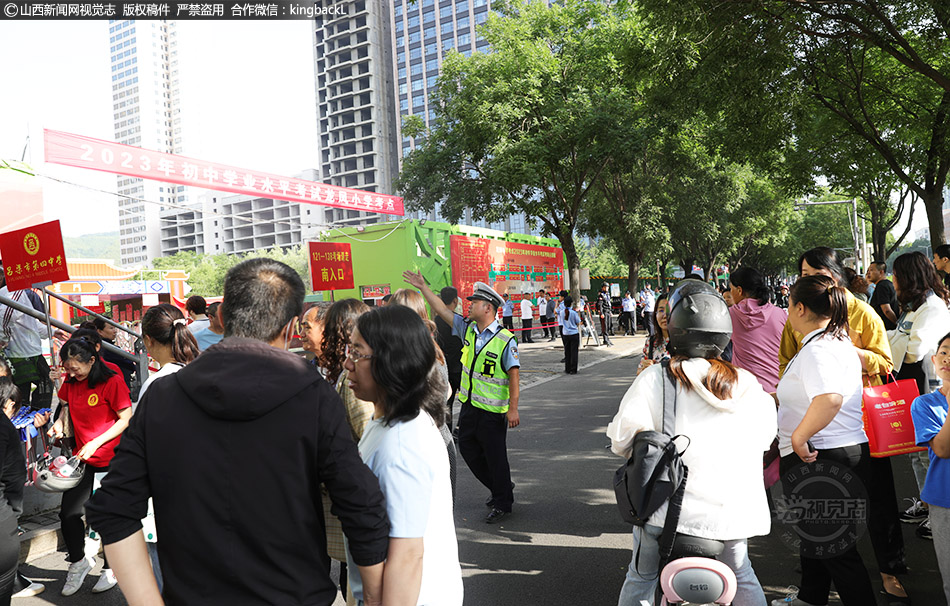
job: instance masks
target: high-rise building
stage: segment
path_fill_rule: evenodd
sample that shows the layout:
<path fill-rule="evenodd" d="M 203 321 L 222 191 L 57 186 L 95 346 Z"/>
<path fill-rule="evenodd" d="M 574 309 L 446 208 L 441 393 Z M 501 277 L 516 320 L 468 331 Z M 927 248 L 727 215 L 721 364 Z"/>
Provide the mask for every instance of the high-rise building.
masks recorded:
<path fill-rule="evenodd" d="M 182 134 L 180 121 L 177 67 L 177 42 L 174 22 L 162 21 L 110 20 L 109 27 L 115 141 L 167 153 L 181 153 Z M 144 265 L 162 253 L 160 221 L 163 204 L 188 204 L 186 187 L 119 175 L 117 184 L 119 197 L 120 261 L 121 265 Z"/>
<path fill-rule="evenodd" d="M 399 105 L 397 126 L 399 130 L 400 160 L 411 152 L 417 142 L 401 133 L 402 120 L 409 115 L 416 115 L 422 118 L 428 127 L 435 118 L 437 110 L 433 102 L 433 95 L 444 57 L 454 49 L 468 57 L 474 52 L 490 52 L 488 42 L 476 33 L 476 28 L 487 20 L 490 10 L 490 0 L 395 0 L 392 4 L 394 63 L 396 78 L 396 96 Z M 541 235 L 532 223 L 522 214 L 513 215 L 496 222 L 488 222 L 483 218 L 473 216 L 471 210 L 467 210 L 460 223 L 505 231 Z M 428 213 L 417 211 L 409 215 L 419 219 L 446 220 L 438 208 Z"/>
<path fill-rule="evenodd" d="M 332 14 L 315 21 L 313 40 L 317 111 L 319 162 L 317 180 L 327 184 L 389 194 L 393 193 L 392 184 L 398 173 L 397 132 L 393 77 L 391 14 L 390 3 L 377 0 L 356 0 L 344 3 L 344 15 Z M 337 225 L 373 223 L 391 218 L 385 215 L 331 208 L 325 211 L 324 223 Z M 337 0 L 318 0 L 315 6 L 329 8 L 342 4 Z"/>

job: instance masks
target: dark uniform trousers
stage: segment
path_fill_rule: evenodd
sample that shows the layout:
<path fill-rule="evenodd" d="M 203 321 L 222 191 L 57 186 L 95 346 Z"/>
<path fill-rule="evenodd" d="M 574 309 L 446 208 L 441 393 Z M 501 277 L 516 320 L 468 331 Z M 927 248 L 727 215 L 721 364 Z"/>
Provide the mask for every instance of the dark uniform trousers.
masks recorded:
<path fill-rule="evenodd" d="M 477 479 L 491 491 L 491 504 L 496 508 L 510 513 L 514 501 L 510 470 L 507 454 L 506 438 L 508 423 L 507 414 L 490 412 L 465 402 L 461 407 L 458 422 L 458 442 L 459 452 Z"/>

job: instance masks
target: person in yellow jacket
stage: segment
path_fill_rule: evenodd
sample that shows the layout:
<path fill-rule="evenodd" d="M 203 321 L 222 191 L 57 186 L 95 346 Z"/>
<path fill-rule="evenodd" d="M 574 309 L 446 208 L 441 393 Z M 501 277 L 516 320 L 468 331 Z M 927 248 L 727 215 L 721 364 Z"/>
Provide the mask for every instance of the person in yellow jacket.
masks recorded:
<path fill-rule="evenodd" d="M 490 510 L 484 522 L 491 524 L 497 523 L 511 512 L 514 499 L 506 442 L 506 431 L 521 424 L 518 409 L 520 377 L 520 364 L 517 341 L 511 331 L 501 327 L 496 318 L 498 309 L 503 303 L 502 297 L 486 283 L 475 282 L 467 318 L 447 308 L 439 296 L 427 286 L 420 272 L 405 271 L 403 276 L 407 283 L 420 290 L 432 311 L 453 327 L 453 334 L 463 340 L 461 385 L 458 395 L 461 407 L 458 419 L 458 442 L 459 452 L 477 479 L 492 492 L 486 503 Z"/>
<path fill-rule="evenodd" d="M 875 481 L 867 487 L 869 499 L 868 529 L 885 590 L 889 598 L 906 598 L 907 594 L 896 575 L 906 573 L 903 538 L 900 530 L 899 512 L 890 458 L 872 458 L 870 472 Z M 891 351 L 883 322 L 878 314 L 866 303 L 859 300 L 847 291 L 849 336 L 861 360 L 864 386 L 882 385 L 882 378 L 892 372 L 894 367 Z M 841 263 L 836 252 L 829 247 L 817 247 L 803 253 L 799 259 L 799 276 L 822 275 L 830 277 L 847 290 L 847 283 Z M 791 324 L 787 322 L 782 335 L 779 352 L 779 371 L 781 376 L 789 362 L 802 347 L 803 336 L 792 329 Z"/>

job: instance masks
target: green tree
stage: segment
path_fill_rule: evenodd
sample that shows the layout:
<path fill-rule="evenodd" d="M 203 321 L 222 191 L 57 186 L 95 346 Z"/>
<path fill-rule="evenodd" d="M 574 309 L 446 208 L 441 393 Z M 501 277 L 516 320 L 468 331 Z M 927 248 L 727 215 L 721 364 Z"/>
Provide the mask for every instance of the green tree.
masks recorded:
<path fill-rule="evenodd" d="M 796 117 L 821 111 L 865 143 L 904 186 L 924 202 L 933 243 L 943 243 L 942 200 L 950 159 L 947 131 L 950 108 L 950 4 L 942 0 L 924 0 L 908 3 L 895 0 L 834 0 L 824 1 L 774 0 L 716 3 L 694 0 L 672 3 L 661 0 L 643 0 L 639 4 L 649 15 L 670 55 L 689 59 L 672 64 L 703 107 L 723 112 L 729 125 L 744 121 L 754 125 L 727 133 L 728 139 L 753 149 L 761 144 L 751 135 L 786 130 L 788 149 L 796 144 Z"/>
<path fill-rule="evenodd" d="M 241 254 L 228 254 L 222 253 L 213 255 L 199 254 L 192 252 L 180 252 L 170 256 L 154 259 L 153 264 L 156 269 L 180 269 L 189 273 L 188 284 L 192 289 L 190 294 L 208 297 L 223 295 L 224 282 L 227 272 L 234 266 L 247 259 L 262 257 L 269 258 L 285 263 L 296 271 L 309 290 L 310 280 L 308 265 L 307 252 L 303 245 L 285 248 L 275 247 L 269 249 L 249 252 Z"/>
<path fill-rule="evenodd" d="M 501 6 L 502 17 L 492 15 L 479 32 L 491 45 L 491 54 L 475 53 L 468 57 L 452 52 L 445 57 L 435 99 L 439 114 L 423 132 L 419 120 L 408 122 L 404 132 L 416 138 L 416 149 L 408 155 L 396 185 L 411 207 L 429 210 L 441 203 L 441 213 L 456 222 L 467 208 L 490 221 L 521 212 L 536 220 L 545 232 L 558 239 L 565 254 L 575 297 L 579 295 L 579 257 L 573 240 L 583 205 L 612 154 L 622 143 L 615 135 L 630 106 L 630 92 L 624 85 L 620 53 L 642 37 L 633 20 L 620 18 L 606 2 L 571 0 L 550 4 L 536 0 Z"/>

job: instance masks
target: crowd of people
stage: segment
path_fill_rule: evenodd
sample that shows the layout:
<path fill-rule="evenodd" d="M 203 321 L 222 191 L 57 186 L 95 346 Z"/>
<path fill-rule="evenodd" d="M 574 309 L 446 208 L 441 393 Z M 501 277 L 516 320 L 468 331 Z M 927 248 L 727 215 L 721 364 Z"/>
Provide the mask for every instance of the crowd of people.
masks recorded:
<path fill-rule="evenodd" d="M 514 330 L 515 302 L 481 281 L 467 294 L 448 287 L 435 293 L 417 271 L 402 274 L 407 284 L 375 308 L 353 298 L 304 307 L 304 284 L 291 268 L 270 259 L 245 260 L 228 272 L 220 304 L 192 296 L 183 311 L 170 303 L 150 307 L 140 321 L 143 343 L 156 368 L 133 399 L 126 359 L 112 359 L 103 344 L 115 339 L 114 329 L 101 319 L 81 326 L 60 346 L 56 368 L 49 369 L 39 349 L 39 322 L 1 307 L 12 379 L 0 376 L 0 405 L 48 407 L 54 388 L 60 403 L 51 417 L 36 417 L 53 439 L 84 461 L 83 477 L 61 495 L 60 520 L 69 563 L 62 594 L 78 593 L 96 561 L 85 552 L 86 523 L 102 537 L 106 561 L 92 592 L 108 591 L 118 583 L 130 604 L 233 602 L 332 604 L 339 590 L 350 604 L 462 604 L 463 587 L 454 514 L 457 492 L 458 454 L 486 491 L 484 524 L 496 524 L 512 513 L 516 499 L 507 447 L 507 430 L 520 426 L 520 343 L 531 343 L 533 308 L 526 296 L 518 305 L 522 331 Z M 919 253 L 903 254 L 891 266 L 874 262 L 862 282 L 846 272 L 833 249 L 818 247 L 802 253 L 795 282 L 778 291 L 754 267 L 733 268 L 725 292 L 690 278 L 664 294 L 645 287 L 622 298 L 618 326 L 624 334 L 647 331 L 634 379 L 607 431 L 613 452 L 628 458 L 637 432 L 662 429 L 664 380 L 676 385 L 676 429 L 691 441 L 683 456 L 690 472 L 675 533 L 723 542 L 720 559 L 736 573 L 738 606 L 767 604 L 749 554 L 748 539 L 771 532 L 768 486 L 829 462 L 851 471 L 866 491 L 868 533 L 888 604 L 910 604 L 901 576 L 907 572 L 901 523 L 918 523 L 917 535 L 933 541 L 950 601 L 950 431 L 946 420 L 950 378 L 950 295 L 934 263 Z M 902 512 L 890 458 L 871 457 L 861 415 L 864 388 L 912 378 L 921 394 L 912 407 L 917 443 L 928 451 L 909 455 L 920 492 Z M 801 577 L 771 580 L 801 587 L 784 605 L 824 606 L 833 586 L 846 606 L 875 604 L 869 568 L 854 545 L 817 557 L 815 541 L 802 540 Z M 577 374 L 580 334 L 596 313 L 604 346 L 614 331 L 611 295 L 605 283 L 591 306 L 563 292 L 537 292 L 541 335 L 563 342 L 565 374 Z M 633 531 L 633 555 L 620 593 L 619 606 L 651 604 L 664 555 L 660 554 L 666 511 L 663 507 Z M 23 450 L 0 419 L 0 523 L 15 529 L 24 481 Z M 0 545 L 0 604 L 14 592 L 13 538 Z M 287 351 L 298 334 L 307 358 Z M 1 295 L 29 302 L 27 291 L 6 292 Z M 331 579 L 331 560 L 340 568 L 339 585 Z"/>
<path fill-rule="evenodd" d="M 787 291 L 787 310 L 775 305 L 774 292 L 760 272 L 748 267 L 732 269 L 729 288 L 718 304 L 679 294 L 682 285 L 656 303 L 656 331 L 647 341 L 637 375 L 607 431 L 615 453 L 628 458 L 637 432 L 662 429 L 661 361 L 677 384 L 676 431 L 691 439 L 683 457 L 690 470 L 677 533 L 722 541 L 726 548 L 719 558 L 735 571 L 739 589 L 733 604 L 762 606 L 767 602 L 745 550 L 746 538 L 770 533 L 769 504 L 763 490 L 782 478 L 784 490 L 802 498 L 822 498 L 814 484 L 799 479 L 831 464 L 859 480 L 855 496 L 866 502 L 867 528 L 887 604 L 911 604 L 900 577 L 907 573 L 901 522 L 916 523 L 918 537 L 933 540 L 946 595 L 950 602 L 950 529 L 945 518 L 950 499 L 950 426 L 947 422 L 947 398 L 950 393 L 950 294 L 938 274 L 939 261 L 914 251 L 895 258 L 890 281 L 885 263 L 872 263 L 863 282 L 848 274 L 833 249 L 818 246 L 800 255 L 798 276 Z M 927 451 L 909 454 L 921 495 L 901 512 L 890 457 L 871 457 L 862 417 L 864 388 L 912 378 L 920 395 L 910 407 L 916 433 L 914 441 Z M 772 605 L 823 606 L 833 586 L 845 606 L 878 604 L 867 565 L 853 542 L 831 549 L 803 529 L 800 549 L 801 578 L 771 580 L 782 587 L 796 581 L 798 592 Z M 643 528 L 634 527 L 634 553 L 620 597 L 620 606 L 648 604 L 657 583 L 657 543 L 665 518 L 655 513 Z M 855 520 L 824 516 L 817 522 L 845 532 Z M 737 493 L 743 496 L 743 506 L 727 506 Z M 710 502 L 722 507 L 710 511 Z"/>

